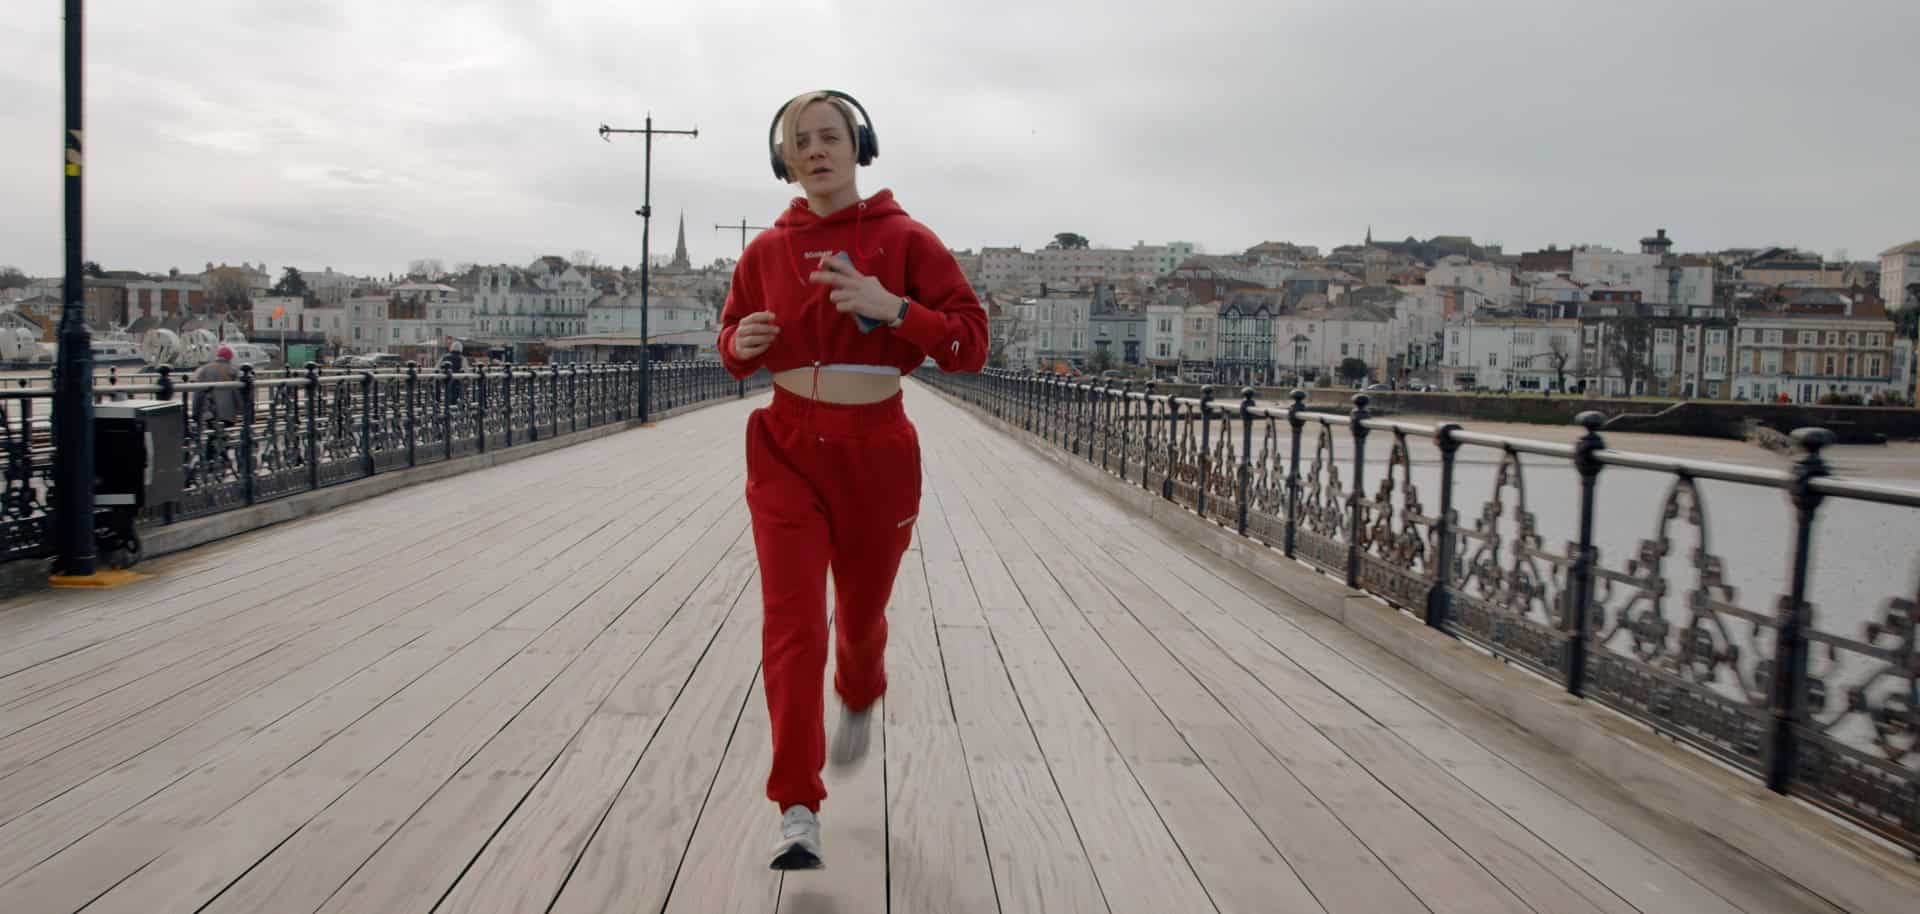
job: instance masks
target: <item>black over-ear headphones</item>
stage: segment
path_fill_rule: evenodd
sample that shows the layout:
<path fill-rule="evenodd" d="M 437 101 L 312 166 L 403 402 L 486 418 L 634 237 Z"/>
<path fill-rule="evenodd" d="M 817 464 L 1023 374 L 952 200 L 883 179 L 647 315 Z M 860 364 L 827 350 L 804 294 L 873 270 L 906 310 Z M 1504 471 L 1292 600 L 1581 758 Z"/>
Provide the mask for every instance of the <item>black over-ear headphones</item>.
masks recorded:
<path fill-rule="evenodd" d="M 835 90 L 826 90 L 820 94 L 846 101 L 858 110 L 862 123 L 855 128 L 856 162 L 862 166 L 869 165 L 878 154 L 877 138 L 869 115 L 859 101 L 846 93 Z M 772 169 L 776 178 L 784 182 L 790 180 L 789 173 L 776 136 L 781 119 L 792 100 L 781 106 L 774 116 L 769 128 L 769 143 Z"/>

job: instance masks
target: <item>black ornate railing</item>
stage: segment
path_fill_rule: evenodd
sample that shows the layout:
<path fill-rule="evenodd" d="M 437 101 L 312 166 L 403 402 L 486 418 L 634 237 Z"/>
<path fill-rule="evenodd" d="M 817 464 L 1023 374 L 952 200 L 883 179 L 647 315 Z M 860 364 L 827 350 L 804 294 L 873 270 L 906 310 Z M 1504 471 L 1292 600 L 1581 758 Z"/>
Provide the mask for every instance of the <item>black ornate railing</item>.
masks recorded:
<path fill-rule="evenodd" d="M 426 371 L 412 365 L 396 372 L 242 372 L 238 382 L 178 383 L 167 370 L 130 384 L 116 374 L 94 389 L 96 402 L 133 398 L 180 400 L 186 416 L 181 458 L 186 478 L 180 500 L 146 506 L 138 520 L 147 527 L 195 518 L 395 470 L 519 446 L 639 417 L 639 367 L 629 364 Z M 54 454 L 50 428 L 51 386 L 0 389 L 0 449 L 5 453 L 5 489 L 0 494 L 0 562 L 49 556 Z M 771 383 L 764 372 L 741 384 L 714 362 L 653 362 L 648 389 L 652 416 L 690 405 L 740 397 Z M 225 426 L 196 414 L 195 396 L 209 391 L 239 391 L 239 419 Z"/>
<path fill-rule="evenodd" d="M 1810 596 L 1815 521 L 1865 510 L 1920 507 L 1920 491 L 1833 478 L 1821 450 L 1833 442 L 1831 432 L 1809 428 L 1794 434 L 1802 452 L 1787 472 L 1608 450 L 1595 412 L 1578 417 L 1587 432 L 1570 445 L 1393 421 L 1370 415 L 1364 394 L 1347 415 L 1308 411 L 1299 390 L 1285 408 L 1259 406 L 1248 388 L 1238 401 L 1167 396 L 1133 386 L 991 370 L 976 375 L 920 374 L 938 389 L 1202 516 L 1358 587 L 1436 627 L 1560 684 L 1571 693 L 1613 708 L 1768 784 L 1834 811 L 1910 849 L 1920 850 L 1920 654 L 1915 644 L 1920 594 L 1887 598 L 1849 633 L 1823 621 Z M 1708 481 L 1751 496 L 1769 491 L 1789 506 L 1788 561 L 1777 606 L 1754 607 L 1738 598 L 1720 554 L 1709 547 L 1703 488 Z M 1548 516 L 1529 502 L 1528 472 L 1575 481 L 1551 493 Z M 1463 469 L 1476 473 L 1490 494 L 1465 516 L 1457 506 Z M 1598 483 L 1609 474 L 1653 485 L 1600 504 Z M 1539 516 L 1572 527 L 1560 549 L 1547 544 Z M 1596 539 L 1596 519 L 1605 520 L 1622 556 L 1605 558 Z M 1637 529 L 1650 512 L 1652 537 L 1616 536 L 1621 521 Z M 1437 504 L 1416 484 L 1416 462 L 1430 487 L 1437 463 Z"/>

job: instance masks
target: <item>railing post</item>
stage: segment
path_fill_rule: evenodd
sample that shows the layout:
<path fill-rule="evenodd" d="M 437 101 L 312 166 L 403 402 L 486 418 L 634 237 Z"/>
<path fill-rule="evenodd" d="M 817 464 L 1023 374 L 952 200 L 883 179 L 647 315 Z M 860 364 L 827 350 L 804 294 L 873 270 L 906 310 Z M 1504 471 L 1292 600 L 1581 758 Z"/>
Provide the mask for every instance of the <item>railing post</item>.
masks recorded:
<path fill-rule="evenodd" d="M 570 432 L 577 432 L 579 427 L 578 378 L 578 364 L 568 364 L 568 397 L 570 424 Z"/>
<path fill-rule="evenodd" d="M 452 450 L 453 441 L 452 412 L 453 388 L 454 380 L 451 365 L 443 364 L 441 368 L 442 377 L 441 394 L 441 423 L 443 427 L 443 459 L 449 460 L 453 457 Z"/>
<path fill-rule="evenodd" d="M 361 439 L 361 451 L 365 475 L 370 476 L 375 475 L 377 471 L 373 450 L 372 422 L 378 408 L 377 392 L 372 373 L 368 371 L 361 371 L 362 406 Z"/>
<path fill-rule="evenodd" d="M 406 391 L 407 413 L 406 425 L 407 429 L 407 463 L 409 467 L 417 466 L 417 412 L 416 408 L 417 394 L 417 363 L 410 361 L 406 364 Z"/>
<path fill-rule="evenodd" d="M 241 407 L 240 466 L 244 503 L 252 506 L 256 501 L 256 482 L 253 470 L 254 462 L 253 458 L 256 382 L 253 365 L 247 364 L 241 367 L 242 401 Z"/>
<path fill-rule="evenodd" d="M 1152 443 L 1153 409 L 1153 399 L 1157 383 L 1155 379 L 1149 379 L 1144 384 L 1143 417 L 1141 478 L 1143 489 L 1150 491 L 1150 456 L 1149 449 Z"/>
<path fill-rule="evenodd" d="M 1096 436 L 1097 420 L 1101 398 L 1101 392 L 1097 382 L 1090 380 L 1085 387 L 1085 398 L 1084 409 L 1086 416 L 1086 456 L 1090 465 L 1093 463 Z"/>
<path fill-rule="evenodd" d="M 1168 413 L 1167 424 L 1166 469 L 1162 479 L 1161 490 L 1162 498 L 1173 500 L 1173 478 L 1176 466 L 1179 431 L 1178 411 L 1179 405 L 1176 397 L 1169 395 L 1167 401 Z"/>
<path fill-rule="evenodd" d="M 1461 427 L 1453 423 L 1442 423 L 1435 430 L 1435 442 L 1441 454 L 1441 498 L 1435 531 L 1438 541 L 1435 545 L 1436 560 L 1434 582 L 1429 592 L 1426 607 L 1426 624 L 1435 628 L 1443 628 L 1450 613 L 1450 588 L 1455 545 L 1454 476 L 1457 452 L 1462 444 L 1453 436 Z"/>
<path fill-rule="evenodd" d="M 1790 495 L 1796 511 L 1796 528 L 1792 566 L 1791 591 L 1780 610 L 1775 653 L 1770 681 L 1770 707 L 1773 729 L 1766 784 L 1774 792 L 1786 794 L 1795 763 L 1795 728 L 1806 718 L 1808 681 L 1808 631 L 1811 627 L 1811 607 L 1807 600 L 1812 543 L 1813 522 L 1823 496 L 1811 486 L 1815 480 L 1830 475 L 1830 469 L 1820 452 L 1835 441 L 1833 433 L 1821 428 L 1802 428 L 1791 435 L 1805 453 L 1794 465 Z"/>
<path fill-rule="evenodd" d="M 307 382 L 308 406 L 306 419 L 307 433 L 307 458 L 310 489 L 316 490 L 320 487 L 319 458 L 319 437 L 317 420 L 320 377 L 317 363 L 309 362 L 307 366 Z"/>
<path fill-rule="evenodd" d="M 550 363 L 548 367 L 549 381 L 549 416 L 551 433 L 550 437 L 558 437 L 559 433 L 559 365 Z"/>
<path fill-rule="evenodd" d="M 1287 481 L 1287 493 L 1288 503 L 1284 541 L 1284 552 L 1290 558 L 1295 557 L 1300 489 L 1299 469 L 1304 425 L 1306 421 L 1301 414 L 1305 409 L 1306 392 L 1295 388 L 1290 395 L 1291 402 L 1288 412 L 1288 422 L 1291 428 L 1291 458 L 1289 462 Z"/>
<path fill-rule="evenodd" d="M 1590 619 L 1597 555 L 1593 540 L 1595 519 L 1597 478 L 1602 468 L 1598 455 L 1605 447 L 1598 430 L 1606 418 L 1598 411 L 1585 411 L 1576 416 L 1576 422 L 1587 430 L 1576 445 L 1574 463 L 1580 475 L 1581 493 L 1578 550 L 1573 562 L 1571 587 L 1569 592 L 1572 635 L 1568 645 L 1567 670 L 1567 691 L 1576 696 L 1583 696 L 1587 667 Z"/>
<path fill-rule="evenodd" d="M 508 448 L 513 447 L 513 365 L 510 363 L 505 366 L 502 397 L 503 403 L 504 446 Z"/>
<path fill-rule="evenodd" d="M 1364 465 L 1365 443 L 1369 430 L 1364 424 L 1368 416 L 1367 408 L 1370 398 L 1363 393 L 1353 397 L 1354 408 L 1351 413 L 1350 424 L 1354 441 L 1353 483 L 1348 498 L 1349 539 L 1346 581 L 1349 587 L 1358 588 L 1362 557 L 1361 541 L 1364 524 Z"/>
<path fill-rule="evenodd" d="M 1242 536 L 1246 536 L 1248 524 L 1251 470 L 1252 416 L 1255 403 L 1254 387 L 1248 386 L 1242 389 L 1243 399 L 1240 410 L 1242 422 L 1242 443 L 1237 484 L 1237 531 Z"/>
<path fill-rule="evenodd" d="M 161 365 L 158 370 L 159 400 L 170 401 L 174 399 L 175 389 L 171 375 L 172 369 L 167 365 Z M 29 429 L 33 428 L 31 399 L 23 399 L 21 403 L 22 409 L 22 429 Z M 162 523 L 173 524 L 177 502 L 170 501 L 162 505 Z M 183 442 L 190 415 L 190 404 L 183 402 L 182 419 Z M 28 456 L 26 465 L 31 473 L 31 447 L 24 445 Z M 28 382 L 23 379 L 19 383 L 24 387 Z M 28 441 L 27 436 L 23 435 L 22 442 Z"/>
<path fill-rule="evenodd" d="M 483 366 L 477 373 L 476 396 L 477 413 L 476 426 L 478 453 L 486 453 L 488 446 L 487 424 L 489 401 L 489 371 Z"/>
<path fill-rule="evenodd" d="M 1199 472 L 1195 510 L 1204 519 L 1206 515 L 1206 498 L 1212 470 L 1212 452 L 1210 444 L 1211 430 L 1211 415 L 1213 396 L 1213 384 L 1203 385 L 1200 407 L 1201 439 L 1198 456 Z"/>

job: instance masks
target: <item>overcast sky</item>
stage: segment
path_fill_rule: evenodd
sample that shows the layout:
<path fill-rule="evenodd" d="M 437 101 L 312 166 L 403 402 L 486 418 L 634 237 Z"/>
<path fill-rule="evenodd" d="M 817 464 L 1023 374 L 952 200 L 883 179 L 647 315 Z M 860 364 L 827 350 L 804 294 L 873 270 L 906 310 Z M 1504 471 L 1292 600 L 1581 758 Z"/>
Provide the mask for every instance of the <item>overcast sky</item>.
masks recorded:
<path fill-rule="evenodd" d="M 1476 2 L 1102 2 L 744 0 L 107 0 L 87 4 L 88 257 L 110 268 L 196 270 L 208 260 L 386 274 L 416 258 L 513 263 L 582 250 L 622 265 L 639 261 L 642 140 L 600 141 L 596 126 L 698 128 L 699 138 L 657 138 L 654 149 L 654 252 L 669 253 L 682 211 L 695 263 L 736 254 L 740 240 L 714 223 L 771 220 L 795 192 L 769 174 L 764 130 L 778 102 L 805 88 L 840 87 L 860 97 L 875 117 L 883 155 L 860 178 L 863 193 L 886 187 L 952 246 L 1043 245 L 1056 231 L 1076 231 L 1103 245 L 1187 239 L 1219 253 L 1271 239 L 1330 246 L 1359 240 L 1370 223 L 1377 238 L 1463 234 L 1518 250 L 1578 242 L 1627 247 L 1662 226 L 1687 250 L 1783 243 L 1862 259 L 1920 234 L 1920 1 L 1864 0 L 1813 3 L 1620 0 Z M 12 7 L 0 36 L 0 260 L 41 276 L 61 271 L 61 18 L 55 0 Z"/>

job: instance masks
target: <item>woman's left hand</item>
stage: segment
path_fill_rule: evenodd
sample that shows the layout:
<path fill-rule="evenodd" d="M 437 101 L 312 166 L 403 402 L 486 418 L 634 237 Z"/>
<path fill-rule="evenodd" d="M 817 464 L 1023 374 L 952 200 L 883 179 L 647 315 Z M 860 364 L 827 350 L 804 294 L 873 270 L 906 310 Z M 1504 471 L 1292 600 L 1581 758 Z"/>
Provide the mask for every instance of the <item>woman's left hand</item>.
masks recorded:
<path fill-rule="evenodd" d="M 835 288 L 830 297 L 840 312 L 858 314 L 877 321 L 892 322 L 900 311 L 900 297 L 888 291 L 876 277 L 861 274 L 848 262 L 837 257 L 824 258 L 821 269 L 811 274 L 811 281 L 831 285 Z"/>

